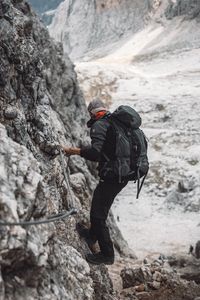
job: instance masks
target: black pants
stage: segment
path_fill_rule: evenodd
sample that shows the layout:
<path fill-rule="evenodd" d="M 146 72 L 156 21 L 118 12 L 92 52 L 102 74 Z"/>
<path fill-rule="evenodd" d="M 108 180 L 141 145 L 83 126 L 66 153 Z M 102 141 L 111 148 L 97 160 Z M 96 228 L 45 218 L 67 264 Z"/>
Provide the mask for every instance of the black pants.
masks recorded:
<path fill-rule="evenodd" d="M 98 241 L 99 245 L 101 251 L 105 256 L 114 257 L 114 252 L 112 240 L 111 240 L 108 227 L 106 225 L 106 221 L 109 211 L 114 199 L 117 195 L 126 185 L 128 181 L 121 183 L 100 181 L 95 190 L 93 196 L 90 215 L 91 226 L 90 231 L 90 236 L 94 241 Z"/>

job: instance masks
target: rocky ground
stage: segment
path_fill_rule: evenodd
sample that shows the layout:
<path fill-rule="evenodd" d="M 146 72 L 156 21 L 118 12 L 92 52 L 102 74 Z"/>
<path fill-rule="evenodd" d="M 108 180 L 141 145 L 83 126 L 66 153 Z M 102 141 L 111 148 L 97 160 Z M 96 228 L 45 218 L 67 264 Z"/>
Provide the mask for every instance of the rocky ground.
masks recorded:
<path fill-rule="evenodd" d="M 153 300 L 153 299 L 174 300 L 199 299 L 200 294 L 199 277 L 199 260 L 188 256 L 176 258 L 174 257 L 166 257 L 160 256 L 155 259 L 149 258 L 142 261 L 137 260 L 133 261 L 129 259 L 119 260 L 113 267 L 109 267 L 109 272 L 114 284 L 114 288 L 118 291 L 116 295 L 116 299 Z M 186 270 L 190 269 L 194 275 L 194 269 L 198 275 L 191 280 L 190 274 Z"/>

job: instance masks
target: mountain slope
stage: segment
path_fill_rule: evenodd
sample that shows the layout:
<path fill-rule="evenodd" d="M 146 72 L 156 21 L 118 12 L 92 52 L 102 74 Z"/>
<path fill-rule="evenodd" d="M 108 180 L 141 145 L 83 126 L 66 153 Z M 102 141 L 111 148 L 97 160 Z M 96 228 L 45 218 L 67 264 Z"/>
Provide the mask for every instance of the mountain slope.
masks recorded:
<path fill-rule="evenodd" d="M 152 255 L 157 252 L 171 255 L 175 253 L 187 252 L 190 244 L 194 244 L 199 238 L 199 228 L 200 194 L 199 183 L 200 179 L 199 166 L 200 161 L 199 150 L 200 145 L 199 132 L 200 121 L 199 116 L 200 108 L 198 100 L 200 96 L 199 87 L 200 61 L 200 32 L 198 18 L 188 18 L 188 11 L 183 15 L 175 17 L 170 20 L 165 18 L 170 9 L 175 9 L 176 5 L 168 7 L 168 1 L 162 1 L 148 25 L 129 38 L 121 47 L 99 59 L 94 57 L 88 61 L 77 62 L 76 67 L 80 84 L 88 101 L 97 96 L 101 98 L 110 105 L 111 112 L 120 104 L 127 104 L 139 111 L 142 117 L 144 131 L 149 139 L 150 172 L 139 200 L 134 200 L 135 186 L 131 183 L 114 204 L 114 216 L 121 221 L 118 224 L 129 243 L 139 257 L 143 258 L 147 255 Z M 179 5 L 183 6 L 183 2 L 179 1 Z"/>
<path fill-rule="evenodd" d="M 0 218 L 11 222 L 23 220 L 38 220 L 75 206 L 79 211 L 78 215 L 55 223 L 26 227 L 22 226 L 0 227 L 0 298 L 17 300 L 34 299 L 106 299 L 148 299 L 193 300 L 199 293 L 198 277 L 199 263 L 195 257 L 187 257 L 176 262 L 176 258 L 171 257 L 173 269 L 170 268 L 166 257 L 162 255 L 152 264 L 140 261 L 120 258 L 109 270 L 124 285 L 122 293 L 118 296 L 113 292 L 113 286 L 105 266 L 90 267 L 83 258 L 86 250 L 74 229 L 76 221 L 88 218 L 90 195 L 96 181 L 92 175 L 95 166 L 86 163 L 79 157 L 70 159 L 67 170 L 70 178 L 71 188 L 67 185 L 60 156 L 55 156 L 57 143 L 79 146 L 86 138 L 83 130 L 87 116 L 84 99 L 77 83 L 74 67 L 66 55 L 64 62 L 62 46 L 53 44 L 46 30 L 40 23 L 27 3 L 20 0 L 2 0 L 0 4 L 0 158 Z M 143 258 L 145 250 L 151 254 L 167 244 L 162 229 L 167 233 L 173 223 L 175 237 L 183 237 L 188 242 L 187 236 L 188 220 L 190 224 L 190 238 L 198 236 L 199 188 L 199 128 L 195 125 L 199 123 L 198 85 L 199 72 L 197 43 L 190 49 L 182 46 L 178 49 L 162 43 L 169 27 L 159 19 L 161 27 L 149 27 L 138 33 L 130 43 L 110 56 L 97 61 L 77 65 L 84 89 L 87 95 L 87 87 L 96 75 L 92 93 L 103 96 L 105 82 L 112 108 L 124 101 L 137 108 L 142 115 L 150 143 L 151 172 L 139 202 L 133 201 L 133 186 L 122 195 L 121 206 L 115 207 L 119 225 L 128 225 L 130 231 L 125 228 L 128 240 Z M 115 244 L 120 252 L 125 253 L 127 249 L 119 233 L 115 231 Z M 183 276 L 189 281 L 183 281 L 177 276 L 174 264 L 186 267 Z M 188 25 L 190 34 L 192 26 L 198 30 L 194 22 L 184 23 L 175 20 L 174 25 Z M 162 246 L 157 243 L 158 232 L 162 234 Z M 139 275 L 142 284 L 138 286 L 135 275 Z M 156 222 L 156 227 L 152 228 L 152 220 Z M 197 272 L 192 274 L 194 264 Z M 176 31 L 175 43 L 178 36 L 182 39 Z M 141 7 L 144 3 L 135 2 Z M 113 5 L 120 2 L 108 2 Z M 162 217 L 163 223 L 159 223 Z"/>
<path fill-rule="evenodd" d="M 48 25 L 51 23 L 54 16 L 55 11 L 56 9 L 63 0 L 28 0 L 28 1 L 36 12 L 38 13 L 45 24 Z"/>
<path fill-rule="evenodd" d="M 80 58 L 84 56 L 89 52 L 95 50 L 96 55 L 102 56 L 107 52 L 113 50 L 113 43 L 115 43 L 125 39 L 129 34 L 137 31 L 143 27 L 148 13 L 151 9 L 151 1 L 147 0 L 140 1 L 124 0 L 101 1 L 91 0 L 82 1 L 80 0 L 65 0 L 58 8 L 52 23 L 49 27 L 50 34 L 58 41 L 63 43 L 64 49 L 70 56 L 72 60 Z"/>

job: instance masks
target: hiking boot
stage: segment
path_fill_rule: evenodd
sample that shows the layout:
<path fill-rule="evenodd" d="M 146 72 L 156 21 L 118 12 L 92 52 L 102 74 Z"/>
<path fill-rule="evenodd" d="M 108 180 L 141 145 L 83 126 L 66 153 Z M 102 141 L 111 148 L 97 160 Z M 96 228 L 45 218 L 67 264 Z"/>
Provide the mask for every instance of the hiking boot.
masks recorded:
<path fill-rule="evenodd" d="M 92 253 L 95 253 L 96 251 L 96 241 L 92 240 L 89 233 L 89 229 L 84 226 L 83 224 L 79 223 L 76 224 L 76 229 L 80 237 L 84 239 Z"/>
<path fill-rule="evenodd" d="M 92 264 L 98 265 L 102 264 L 111 265 L 114 263 L 114 257 L 108 256 L 103 255 L 100 251 L 99 253 L 93 254 L 87 254 L 86 257 L 87 262 L 91 263 Z"/>

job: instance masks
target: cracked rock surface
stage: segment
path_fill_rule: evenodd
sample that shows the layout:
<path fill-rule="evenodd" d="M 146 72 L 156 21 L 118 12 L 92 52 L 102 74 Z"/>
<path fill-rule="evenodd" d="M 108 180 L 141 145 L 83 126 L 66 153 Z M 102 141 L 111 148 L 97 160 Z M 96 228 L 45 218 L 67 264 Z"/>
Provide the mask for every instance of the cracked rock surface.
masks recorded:
<path fill-rule="evenodd" d="M 80 157 L 66 159 L 63 166 L 58 150 L 58 144 L 78 146 L 89 141 L 85 128 L 85 124 L 88 117 L 84 99 L 78 86 L 74 66 L 66 56 L 64 62 L 62 46 L 52 42 L 46 29 L 39 21 L 37 17 L 27 2 L 22 0 L 1 0 L 0 5 L 0 177 L 0 219 L 9 222 L 36 221 L 69 209 L 73 206 L 78 209 L 78 214 L 57 222 L 32 226 L 0 226 L 0 299 L 30 300 L 43 299 L 72 299 L 110 299 L 113 289 L 107 270 L 104 266 L 98 269 L 91 270 L 84 258 L 85 246 L 80 240 L 75 230 L 76 221 L 84 217 L 88 219 L 91 193 L 96 183 L 96 179 L 93 175 L 94 165 L 87 163 Z M 64 167 L 69 176 L 71 184 L 70 191 L 64 177 Z M 126 244 L 123 244 L 125 252 Z M 96 287 L 98 281 L 98 290 Z"/>

